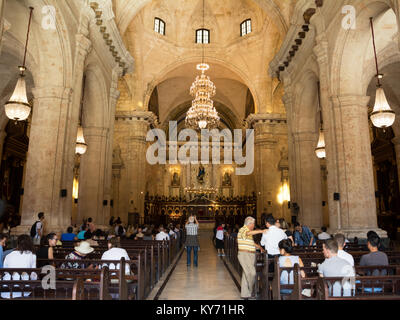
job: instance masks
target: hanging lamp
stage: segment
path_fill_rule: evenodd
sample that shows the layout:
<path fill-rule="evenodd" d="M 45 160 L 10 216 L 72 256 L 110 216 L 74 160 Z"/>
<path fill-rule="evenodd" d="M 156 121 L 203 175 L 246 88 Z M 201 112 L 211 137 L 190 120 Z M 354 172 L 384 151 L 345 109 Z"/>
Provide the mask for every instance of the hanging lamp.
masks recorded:
<path fill-rule="evenodd" d="M 25 73 L 27 69 L 26 66 L 26 60 L 27 50 L 29 39 L 30 30 L 32 18 L 34 8 L 30 6 L 30 14 L 26 42 L 25 46 L 24 57 L 22 66 L 18 67 L 20 72 L 18 80 L 14 91 L 9 101 L 5 103 L 5 112 L 7 117 L 11 120 L 18 121 L 22 121 L 26 120 L 29 116 L 31 111 L 31 107 L 28 101 L 26 88 Z"/>
<path fill-rule="evenodd" d="M 86 153 L 88 147 L 85 141 L 84 135 L 83 132 L 83 128 L 81 124 L 82 123 L 83 103 L 84 99 L 85 87 L 86 78 L 84 75 L 83 79 L 81 104 L 80 105 L 80 111 L 78 128 L 77 133 L 76 150 L 76 154 L 82 155 Z"/>
<path fill-rule="evenodd" d="M 395 113 L 389 105 L 387 100 L 382 86 L 381 79 L 383 78 L 383 74 L 380 74 L 379 71 L 377 55 L 376 49 L 375 38 L 373 23 L 373 19 L 371 16 L 370 21 L 372 35 L 373 45 L 377 75 L 376 74 L 377 82 L 377 88 L 376 92 L 375 103 L 372 113 L 370 114 L 370 118 L 374 126 L 378 128 L 387 128 L 393 125 L 395 118 Z"/>
<path fill-rule="evenodd" d="M 205 57 L 204 50 L 205 46 L 204 41 L 204 35 L 202 32 L 202 44 L 203 48 L 202 57 L 202 63 L 197 65 L 197 70 L 202 71 L 201 75 L 196 77 L 195 81 L 190 88 L 190 94 L 194 97 L 191 108 L 187 111 L 185 122 L 186 126 L 196 130 L 201 129 L 213 129 L 218 127 L 220 120 L 218 113 L 214 106 L 212 98 L 216 93 L 216 87 L 209 77 L 205 75 L 205 71 L 209 70 L 210 66 L 205 63 Z M 205 30 L 205 0 L 203 0 L 203 30 Z"/>
<path fill-rule="evenodd" d="M 319 138 L 317 146 L 315 150 L 316 154 L 319 159 L 322 159 L 326 157 L 326 149 L 325 138 L 323 128 L 323 122 L 321 105 L 320 100 L 320 82 L 318 82 L 318 103 L 320 115 L 320 123 Z"/>

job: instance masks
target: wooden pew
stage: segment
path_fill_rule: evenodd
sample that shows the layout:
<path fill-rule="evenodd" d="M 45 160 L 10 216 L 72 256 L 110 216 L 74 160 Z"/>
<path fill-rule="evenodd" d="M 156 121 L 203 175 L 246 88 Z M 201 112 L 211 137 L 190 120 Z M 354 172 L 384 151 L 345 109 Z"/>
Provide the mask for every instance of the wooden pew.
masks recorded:
<path fill-rule="evenodd" d="M 283 300 L 281 299 L 293 300 L 316 299 L 316 287 L 319 276 L 317 271 L 318 267 L 301 267 L 296 263 L 294 267 L 288 268 L 280 268 L 277 258 L 275 261 L 275 271 L 272 288 L 274 300 Z M 356 274 L 365 274 L 378 269 L 381 273 L 384 269 L 388 275 L 400 275 L 400 265 L 390 265 L 388 266 L 356 266 L 355 268 Z M 284 270 L 289 273 L 293 271 L 294 279 L 294 284 L 290 285 L 282 285 L 280 282 L 281 274 Z M 305 288 L 311 290 L 311 298 L 304 296 L 302 293 Z M 281 289 L 292 290 L 292 293 L 284 294 L 281 293 Z M 302 279 L 300 270 L 305 273 L 306 277 Z"/>
<path fill-rule="evenodd" d="M 380 276 L 376 277 L 364 276 L 359 276 L 355 277 L 355 289 L 351 289 L 351 296 L 344 296 L 343 289 L 342 287 L 340 296 L 333 296 L 330 291 L 329 287 L 337 282 L 341 282 L 343 278 L 339 277 L 333 278 L 319 278 L 317 282 L 317 298 L 320 300 L 400 300 L 400 275 L 394 275 L 392 276 Z M 371 289 L 376 292 L 365 291 L 365 288 Z M 375 290 L 379 289 L 379 291 Z"/>
<path fill-rule="evenodd" d="M 44 290 L 42 280 L 44 276 L 41 272 L 41 269 L 24 269 L 18 268 L 0 269 L 0 293 L 9 295 L 9 299 L 28 300 L 111 300 L 111 296 L 109 293 L 109 286 L 110 276 L 108 266 L 100 270 L 87 270 L 83 273 L 82 270 L 71 270 L 67 273 L 60 273 L 60 270 L 56 270 L 55 289 L 50 289 Z M 29 277 L 25 280 L 13 280 L 13 275 L 17 274 L 21 275 L 24 273 Z M 10 280 L 3 280 L 8 273 Z M 67 275 L 71 280 L 67 280 L 63 275 Z M 15 293 L 22 296 L 18 297 L 13 297 Z M 83 280 L 91 279 L 90 282 Z M 30 294 L 27 296 L 24 294 Z"/>

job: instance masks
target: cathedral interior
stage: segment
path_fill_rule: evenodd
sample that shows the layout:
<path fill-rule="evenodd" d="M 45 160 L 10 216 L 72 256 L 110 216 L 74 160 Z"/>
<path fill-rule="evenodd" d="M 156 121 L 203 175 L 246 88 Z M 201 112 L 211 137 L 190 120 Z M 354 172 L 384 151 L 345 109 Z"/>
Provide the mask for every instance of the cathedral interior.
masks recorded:
<path fill-rule="evenodd" d="M 369 230 L 374 230 L 381 236 L 399 240 L 400 228 L 400 83 L 400 2 L 395 0 L 283 0 L 73 0 L 0 0 L 0 129 L 2 222 L 11 224 L 17 234 L 26 232 L 35 220 L 38 212 L 45 212 L 48 228 L 58 232 L 91 216 L 98 226 L 107 226 L 111 217 L 119 217 L 126 224 L 183 222 L 192 213 L 205 222 L 222 218 L 234 225 L 250 215 L 260 220 L 267 213 L 290 222 L 298 221 L 317 230 L 325 225 L 331 233 L 340 231 L 350 238 L 361 237 Z M 254 130 L 254 149 L 244 151 L 254 153 L 254 167 L 250 174 L 238 175 L 236 170 L 244 165 L 236 162 L 183 163 L 170 159 L 171 139 L 171 123 L 176 123 L 177 134 L 187 128 L 189 109 L 195 104 L 190 89 L 193 82 L 203 72 L 195 67 L 202 62 L 210 67 L 205 72 L 217 89 L 211 100 L 219 119 L 213 128 L 232 136 L 235 131 L 243 133 L 237 145 L 246 145 L 246 130 Z M 147 159 L 148 149 L 155 141 L 147 139 L 149 130 L 165 131 L 168 149 L 166 163 L 151 164 Z M 378 126 L 371 120 L 378 102 L 377 81 L 391 110 Z M 11 102 L 22 80 L 26 90 L 25 117 L 16 116 Z M 232 145 L 223 138 L 218 153 L 232 150 Z M 182 147 L 186 140 L 178 140 L 175 147 Z M 396 120 L 388 125 L 386 121 L 394 114 Z M 371 36 L 371 20 L 374 32 Z"/>

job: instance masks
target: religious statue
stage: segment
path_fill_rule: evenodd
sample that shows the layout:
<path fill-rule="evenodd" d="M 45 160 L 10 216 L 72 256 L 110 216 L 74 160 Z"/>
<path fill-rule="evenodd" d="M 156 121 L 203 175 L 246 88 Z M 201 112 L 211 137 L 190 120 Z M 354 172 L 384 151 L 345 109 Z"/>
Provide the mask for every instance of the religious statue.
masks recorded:
<path fill-rule="evenodd" d="M 172 180 L 172 186 L 178 186 L 180 185 L 180 181 L 179 174 L 176 172 L 174 172 Z"/>
<path fill-rule="evenodd" d="M 205 169 L 203 165 L 201 164 L 200 163 L 199 170 L 197 177 L 198 182 L 202 184 L 204 183 L 205 171 Z"/>
<path fill-rule="evenodd" d="M 225 186 L 230 186 L 232 185 L 231 176 L 229 172 L 225 172 L 223 179 L 222 185 Z"/>

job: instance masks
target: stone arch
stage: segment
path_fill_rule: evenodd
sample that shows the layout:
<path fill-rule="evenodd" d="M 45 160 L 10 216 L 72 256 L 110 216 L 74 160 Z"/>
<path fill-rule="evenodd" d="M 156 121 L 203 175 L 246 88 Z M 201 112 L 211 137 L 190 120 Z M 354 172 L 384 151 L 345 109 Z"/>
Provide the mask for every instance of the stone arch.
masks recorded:
<path fill-rule="evenodd" d="M 364 72 L 365 54 L 368 47 L 371 37 L 369 17 L 378 18 L 388 10 L 392 9 L 390 0 L 366 0 L 355 5 L 356 12 L 358 13 L 356 20 L 357 27 L 356 30 L 346 30 L 341 28 L 338 34 L 332 55 L 332 59 L 331 72 L 332 76 L 331 81 L 332 94 L 337 96 L 354 95 L 365 95 L 366 91 L 365 83 L 359 80 L 365 78 Z M 357 61 L 360 63 L 353 63 Z"/>
<path fill-rule="evenodd" d="M 201 57 L 194 56 L 179 60 L 169 65 L 162 70 L 160 72 L 151 82 L 144 98 L 144 104 L 148 109 L 149 102 L 153 91 L 155 87 L 163 81 L 164 81 L 166 76 L 175 69 L 182 65 L 186 64 L 193 63 L 194 66 L 201 61 Z M 260 103 L 259 95 L 249 79 L 244 72 L 235 66 L 226 62 L 223 60 L 213 57 L 206 56 L 204 60 L 208 63 L 211 63 L 219 65 L 229 70 L 238 76 L 242 81 L 242 83 L 248 87 L 253 97 L 255 105 L 255 111 L 258 112 Z"/>

